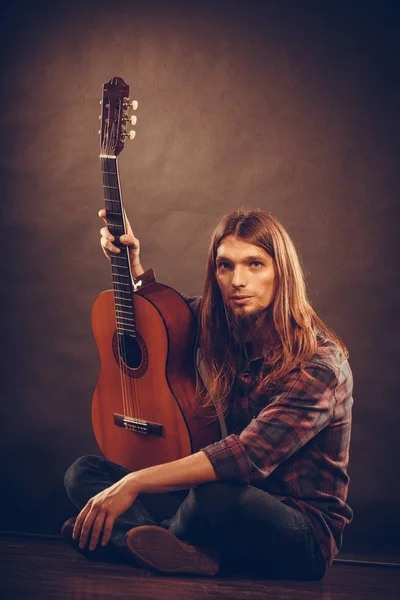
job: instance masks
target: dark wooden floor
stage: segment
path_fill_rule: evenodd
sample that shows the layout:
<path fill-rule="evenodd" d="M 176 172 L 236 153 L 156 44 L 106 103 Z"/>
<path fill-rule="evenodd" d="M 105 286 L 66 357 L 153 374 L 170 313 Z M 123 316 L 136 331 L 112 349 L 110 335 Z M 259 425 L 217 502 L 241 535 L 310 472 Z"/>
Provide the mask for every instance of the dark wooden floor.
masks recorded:
<path fill-rule="evenodd" d="M 181 600 L 223 599 L 228 600 L 258 600 L 262 599 L 275 600 L 388 600 L 400 599 L 400 569 L 345 564 L 335 564 L 322 582 L 291 582 L 249 579 L 242 577 L 227 577 L 203 578 L 184 576 L 179 577 L 163 576 L 127 566 L 113 565 L 89 562 L 61 541 L 4 536 L 0 540 L 0 597 L 5 600 L 18 599 L 48 599 L 87 600 L 129 598 L 140 600 L 170 599 Z"/>

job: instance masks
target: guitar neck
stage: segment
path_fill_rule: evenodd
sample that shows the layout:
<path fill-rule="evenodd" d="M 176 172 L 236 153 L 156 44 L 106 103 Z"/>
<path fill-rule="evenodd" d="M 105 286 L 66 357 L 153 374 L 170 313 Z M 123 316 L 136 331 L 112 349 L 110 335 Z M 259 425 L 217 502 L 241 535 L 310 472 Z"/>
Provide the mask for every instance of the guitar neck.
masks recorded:
<path fill-rule="evenodd" d="M 109 156 L 100 156 L 104 196 L 108 228 L 110 232 L 116 239 L 116 244 L 120 249 L 120 253 L 111 255 L 111 266 L 117 329 L 119 335 L 127 334 L 132 336 L 136 336 L 136 326 L 133 302 L 133 291 L 132 280 L 128 249 L 123 245 L 118 243 L 119 237 L 125 234 L 125 221 L 118 172 L 117 158 Z"/>

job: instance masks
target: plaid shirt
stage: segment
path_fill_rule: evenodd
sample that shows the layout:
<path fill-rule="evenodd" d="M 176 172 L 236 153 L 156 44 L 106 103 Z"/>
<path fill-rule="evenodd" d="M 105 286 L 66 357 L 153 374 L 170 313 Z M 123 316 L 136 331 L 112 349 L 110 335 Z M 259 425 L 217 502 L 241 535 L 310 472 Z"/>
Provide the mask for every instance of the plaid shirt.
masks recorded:
<path fill-rule="evenodd" d="M 343 528 L 352 520 L 353 512 L 346 503 L 349 481 L 347 472 L 351 426 L 352 391 L 353 385 L 352 375 L 348 362 L 341 363 L 337 346 L 331 341 L 321 339 L 317 351 L 306 370 L 308 377 L 295 368 L 288 374 L 278 389 L 256 395 L 253 391 L 258 379 L 267 369 L 261 358 L 249 361 L 245 364 L 236 384 L 233 399 L 234 408 L 226 419 L 227 437 L 203 449 L 220 480 L 254 485 L 276 497 L 286 504 L 307 513 L 318 539 L 327 569 L 341 548 Z M 195 315 L 198 315 L 200 298 L 186 298 Z"/>

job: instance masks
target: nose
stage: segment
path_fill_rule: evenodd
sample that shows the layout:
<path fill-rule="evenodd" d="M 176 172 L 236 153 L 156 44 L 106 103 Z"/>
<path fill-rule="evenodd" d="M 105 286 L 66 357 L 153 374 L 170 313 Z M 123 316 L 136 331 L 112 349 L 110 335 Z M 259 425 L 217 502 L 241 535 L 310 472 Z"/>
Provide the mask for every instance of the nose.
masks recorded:
<path fill-rule="evenodd" d="M 245 274 L 243 269 L 239 266 L 234 269 L 232 276 L 232 280 L 231 283 L 232 287 L 237 288 L 243 287 L 246 285 L 245 278 Z"/>

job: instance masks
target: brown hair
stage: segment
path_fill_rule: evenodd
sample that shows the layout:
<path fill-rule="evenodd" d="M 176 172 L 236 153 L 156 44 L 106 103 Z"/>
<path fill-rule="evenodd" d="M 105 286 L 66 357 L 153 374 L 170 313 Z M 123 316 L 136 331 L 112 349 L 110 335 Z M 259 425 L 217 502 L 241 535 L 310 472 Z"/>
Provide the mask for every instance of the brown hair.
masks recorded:
<path fill-rule="evenodd" d="M 230 396 L 237 377 L 242 367 L 242 349 L 238 346 L 230 332 L 223 299 L 216 278 L 216 257 L 218 248 L 223 239 L 231 235 L 262 248 L 273 258 L 275 270 L 275 296 L 272 309 L 274 327 L 276 332 L 275 340 L 266 351 L 264 359 L 269 365 L 268 374 L 261 378 L 254 393 L 260 392 L 268 387 L 275 387 L 293 368 L 300 368 L 303 372 L 306 365 L 317 350 L 317 334 L 334 341 L 338 346 L 344 361 L 348 356 L 347 349 L 335 334 L 317 315 L 311 306 L 307 297 L 303 272 L 296 250 L 290 237 L 281 224 L 269 214 L 261 211 L 238 210 L 223 217 L 213 233 L 207 259 L 205 285 L 200 307 L 200 323 L 198 340 L 199 358 L 205 383 L 198 376 L 198 391 L 206 406 L 215 405 L 219 414 L 226 415 L 230 407 Z"/>

